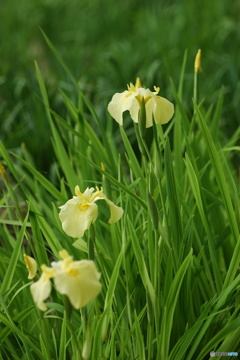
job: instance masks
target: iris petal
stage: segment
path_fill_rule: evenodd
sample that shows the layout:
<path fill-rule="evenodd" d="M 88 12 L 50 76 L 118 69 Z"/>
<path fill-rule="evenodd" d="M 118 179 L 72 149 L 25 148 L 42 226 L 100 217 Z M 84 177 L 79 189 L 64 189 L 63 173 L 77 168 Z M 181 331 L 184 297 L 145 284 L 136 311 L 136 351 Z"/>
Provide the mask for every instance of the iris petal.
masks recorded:
<path fill-rule="evenodd" d="M 59 217 L 62 223 L 62 227 L 66 234 L 74 238 L 78 238 L 82 237 L 84 233 L 90 226 L 90 225 L 96 221 L 98 214 L 98 208 L 96 204 L 92 203 L 88 205 L 83 209 L 81 209 L 81 205 L 82 201 L 78 197 L 74 197 L 69 200 L 66 204 L 60 207 L 61 210 L 59 214 Z"/>
<path fill-rule="evenodd" d="M 62 262 L 54 263 L 51 265 L 57 269 L 54 281 L 57 290 L 60 294 L 64 294 L 68 296 L 71 303 L 76 309 L 80 309 L 86 305 L 95 298 L 100 293 L 102 286 L 99 281 L 100 275 L 97 271 L 96 267 L 93 261 L 87 260 L 78 261 L 72 262 L 71 266 L 68 269 L 68 271 L 60 271 L 58 266 L 54 265 Z"/>
<path fill-rule="evenodd" d="M 24 259 L 28 272 L 28 279 L 32 279 L 36 276 L 37 268 L 37 264 L 34 258 L 31 257 L 26 255 L 25 253 L 24 255 Z"/>
<path fill-rule="evenodd" d="M 139 101 L 135 98 L 132 102 L 132 105 L 130 109 L 129 108 L 131 118 L 132 118 L 134 122 L 138 123 L 138 119 L 139 115 L 140 105 Z"/>
<path fill-rule="evenodd" d="M 106 198 L 107 199 L 105 199 L 108 204 L 110 208 L 111 215 L 109 220 L 108 223 L 111 224 L 115 223 L 116 222 L 122 217 L 123 213 L 123 209 L 114 204 L 113 202 Z"/>
<path fill-rule="evenodd" d="M 155 122 L 158 124 L 164 124 L 168 122 L 172 117 L 174 113 L 174 106 L 171 102 L 164 98 L 159 96 L 155 96 L 156 106 L 153 114 L 154 116 Z"/>
<path fill-rule="evenodd" d="M 136 93 L 132 94 L 132 93 L 128 91 L 125 91 L 121 93 L 116 93 L 113 97 L 111 101 L 108 105 L 108 110 L 111 116 L 121 125 L 123 124 L 123 117 L 122 115 L 124 111 L 129 110 L 132 106 L 133 102 L 138 94 Z"/>
<path fill-rule="evenodd" d="M 156 107 L 155 96 L 154 96 L 147 101 L 145 105 L 146 109 L 146 128 L 151 127 L 153 122 L 153 114 Z"/>
<path fill-rule="evenodd" d="M 51 283 L 49 279 L 55 275 L 55 271 L 51 268 L 49 268 L 44 265 L 42 265 L 43 272 L 39 280 L 31 285 L 30 288 L 31 293 L 34 301 L 40 310 L 44 311 L 48 309 L 47 308 L 44 302 L 49 296 L 51 292 L 51 287 L 52 289 Z"/>

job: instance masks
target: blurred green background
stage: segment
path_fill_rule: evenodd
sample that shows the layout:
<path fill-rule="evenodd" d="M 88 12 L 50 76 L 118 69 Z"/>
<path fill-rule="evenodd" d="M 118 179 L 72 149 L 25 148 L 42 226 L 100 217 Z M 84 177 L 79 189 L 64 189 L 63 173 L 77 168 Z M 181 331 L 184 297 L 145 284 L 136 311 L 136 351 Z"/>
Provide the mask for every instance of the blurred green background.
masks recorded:
<path fill-rule="evenodd" d="M 52 160 L 49 151 L 51 144 L 46 116 L 42 106 L 35 74 L 34 59 L 38 62 L 46 83 L 52 107 L 58 112 L 62 113 L 63 104 L 58 91 L 59 86 L 76 98 L 76 90 L 46 44 L 40 30 L 42 28 L 54 45 L 86 93 L 94 104 L 96 111 L 104 117 L 107 104 L 114 93 L 124 91 L 127 83 L 135 81 L 136 76 L 140 76 L 144 85 L 152 89 L 154 85 L 161 86 L 161 95 L 172 101 L 169 76 L 178 84 L 184 53 L 187 49 L 188 53 L 183 100 L 187 108 L 192 109 L 193 64 L 197 49 L 202 48 L 202 72 L 199 77 L 199 96 L 209 106 L 215 101 L 220 89 L 224 86 L 225 97 L 221 125 L 222 132 L 228 139 L 240 124 L 239 108 L 240 96 L 240 86 L 238 76 L 240 64 L 239 58 L 240 32 L 240 0 L 185 0 L 181 1 L 167 0 L 123 0 L 119 1 L 105 0 L 41 0 L 6 0 L 0 2 L 0 32 L 1 50 L 0 73 L 0 136 L 7 148 L 20 153 L 21 143 L 25 143 L 38 168 L 47 171 Z"/>

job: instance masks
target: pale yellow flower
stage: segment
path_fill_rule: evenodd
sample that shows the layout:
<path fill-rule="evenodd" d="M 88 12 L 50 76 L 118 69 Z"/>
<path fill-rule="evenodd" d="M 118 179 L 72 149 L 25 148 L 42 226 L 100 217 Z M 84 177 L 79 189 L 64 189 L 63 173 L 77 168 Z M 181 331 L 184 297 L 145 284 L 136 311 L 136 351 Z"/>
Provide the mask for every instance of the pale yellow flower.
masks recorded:
<path fill-rule="evenodd" d="M 51 285 L 50 278 L 54 277 L 56 271 L 52 268 L 47 267 L 46 265 L 42 265 L 41 267 L 42 271 L 42 274 L 40 278 L 37 282 L 35 282 L 30 286 L 30 290 L 34 301 L 40 310 L 44 311 L 48 309 L 47 308 L 44 302 L 49 296 L 50 295 L 52 286 Z"/>
<path fill-rule="evenodd" d="M 113 202 L 109 200 L 103 192 L 103 189 L 99 190 L 96 186 L 96 191 L 94 191 L 94 188 L 87 188 L 84 193 L 80 192 L 79 186 L 75 186 L 75 192 L 76 196 L 75 196 L 60 207 L 61 210 L 59 214 L 59 217 L 62 223 L 62 227 L 65 232 L 70 236 L 75 238 L 79 238 L 83 236 L 84 232 L 96 221 L 98 214 L 98 207 L 95 203 L 99 200 L 105 200 L 110 207 L 110 211 L 111 215 L 109 221 L 110 224 L 114 223 L 120 219 L 123 213 L 123 208 L 116 206 Z"/>
<path fill-rule="evenodd" d="M 174 107 L 172 103 L 166 99 L 157 95 L 161 88 L 154 86 L 154 92 L 151 91 L 142 87 L 141 83 L 138 77 L 135 85 L 135 87 L 131 82 L 127 90 L 121 93 L 116 93 L 108 105 L 108 110 L 111 116 L 121 125 L 123 124 L 123 112 L 127 110 L 130 112 L 130 115 L 134 122 L 138 123 L 139 117 L 139 111 L 143 100 L 145 104 L 146 114 L 146 128 L 151 127 L 153 123 L 153 119 L 158 124 L 164 124 L 168 122 L 172 117 L 174 113 Z"/>
<path fill-rule="evenodd" d="M 26 267 L 28 271 L 28 279 L 34 279 L 35 275 L 36 277 L 37 268 L 37 264 L 34 258 L 31 257 L 26 255 L 25 253 L 24 255 L 24 259 L 26 266 Z"/>
<path fill-rule="evenodd" d="M 91 301 L 97 297 L 101 290 L 102 286 L 99 280 L 100 276 L 93 261 L 89 260 L 73 261 L 71 256 L 67 252 L 66 250 L 61 250 L 60 255 L 63 260 L 58 262 L 53 262 L 52 265 L 56 272 L 54 277 L 54 281 L 57 291 L 61 294 L 67 295 L 73 307 L 79 309 L 87 305 Z"/>
<path fill-rule="evenodd" d="M 101 283 L 99 282 L 100 276 L 93 261 L 87 260 L 73 261 L 72 256 L 70 256 L 66 250 L 62 250 L 59 254 L 63 260 L 56 262 L 52 262 L 52 267 L 48 267 L 45 265 L 41 265 L 42 274 L 39 280 L 30 286 L 30 290 L 34 301 L 39 309 L 43 311 L 48 310 L 44 302 L 50 295 L 52 286 L 50 279 L 53 278 L 56 289 L 59 293 L 68 296 L 70 302 L 75 309 L 80 309 L 96 298 L 100 292 L 102 287 Z"/>

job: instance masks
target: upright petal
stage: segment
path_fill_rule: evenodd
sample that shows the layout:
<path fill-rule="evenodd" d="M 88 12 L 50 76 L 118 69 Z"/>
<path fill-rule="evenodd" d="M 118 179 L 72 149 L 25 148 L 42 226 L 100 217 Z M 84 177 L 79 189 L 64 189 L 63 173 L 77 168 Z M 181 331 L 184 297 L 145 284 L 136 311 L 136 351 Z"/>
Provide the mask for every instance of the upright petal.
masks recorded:
<path fill-rule="evenodd" d="M 142 86 L 141 81 L 139 77 L 136 78 L 135 88 L 141 88 Z"/>
<path fill-rule="evenodd" d="M 98 215 L 98 208 L 96 204 L 92 203 L 86 206 L 82 210 L 81 208 L 82 200 L 77 197 L 73 197 L 75 198 L 70 199 L 66 204 L 60 207 L 61 210 L 59 214 L 59 217 L 62 223 L 62 227 L 65 232 L 70 236 L 75 238 L 79 238 L 83 236 L 85 230 L 89 228 L 91 224 L 95 222 Z"/>
<path fill-rule="evenodd" d="M 156 103 L 156 106 L 153 115 L 156 123 L 159 124 L 164 124 L 168 122 L 172 117 L 174 113 L 174 106 L 171 102 L 164 98 L 159 96 L 155 96 L 154 99 Z"/>
<path fill-rule="evenodd" d="M 123 117 L 122 115 L 124 111 L 129 110 L 132 106 L 134 100 L 137 101 L 135 98 L 138 94 L 137 92 L 132 94 L 132 93 L 128 91 L 125 91 L 121 93 L 116 93 L 112 98 L 112 99 L 108 105 L 108 110 L 111 116 L 121 125 L 123 124 Z"/>

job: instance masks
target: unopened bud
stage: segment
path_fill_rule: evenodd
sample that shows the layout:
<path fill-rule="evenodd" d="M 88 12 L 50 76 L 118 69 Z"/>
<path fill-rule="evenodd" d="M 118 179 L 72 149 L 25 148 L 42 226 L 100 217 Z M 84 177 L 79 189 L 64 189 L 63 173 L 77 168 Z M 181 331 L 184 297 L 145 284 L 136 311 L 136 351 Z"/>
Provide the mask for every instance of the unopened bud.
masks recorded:
<path fill-rule="evenodd" d="M 202 71 L 201 64 L 201 49 L 199 49 L 196 55 L 194 64 L 194 68 L 195 72 L 200 72 Z"/>
<path fill-rule="evenodd" d="M 91 352 L 92 339 L 89 327 L 87 327 L 86 332 L 86 338 L 84 343 L 82 352 L 82 356 L 84 360 L 88 360 L 90 358 Z"/>

